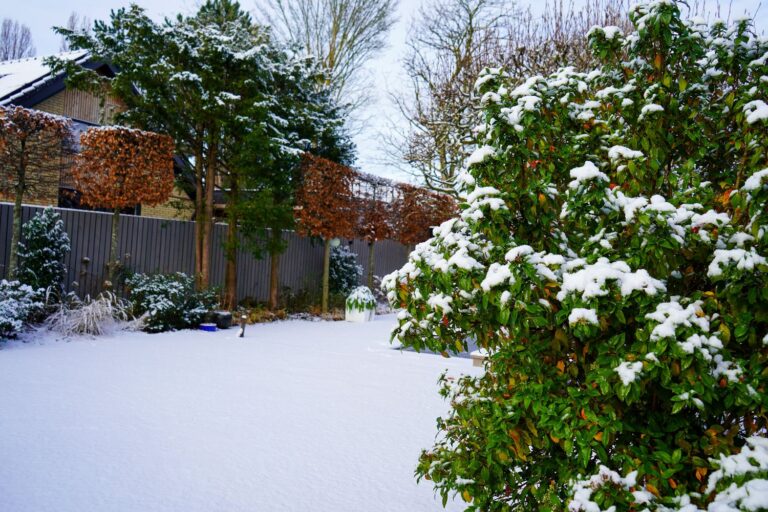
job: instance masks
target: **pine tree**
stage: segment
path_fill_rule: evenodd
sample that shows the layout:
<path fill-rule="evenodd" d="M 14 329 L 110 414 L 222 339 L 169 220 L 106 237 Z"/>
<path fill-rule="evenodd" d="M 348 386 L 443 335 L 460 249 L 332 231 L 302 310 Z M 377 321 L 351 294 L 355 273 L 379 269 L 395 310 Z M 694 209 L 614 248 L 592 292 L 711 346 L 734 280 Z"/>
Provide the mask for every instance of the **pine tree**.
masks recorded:
<path fill-rule="evenodd" d="M 19 263 L 18 280 L 36 290 L 40 289 L 47 290 L 57 293 L 61 292 L 66 270 L 63 259 L 70 250 L 70 240 L 64 229 L 64 224 L 59 214 L 49 207 L 35 215 L 23 225 L 22 232 L 23 241 L 19 243 Z"/>

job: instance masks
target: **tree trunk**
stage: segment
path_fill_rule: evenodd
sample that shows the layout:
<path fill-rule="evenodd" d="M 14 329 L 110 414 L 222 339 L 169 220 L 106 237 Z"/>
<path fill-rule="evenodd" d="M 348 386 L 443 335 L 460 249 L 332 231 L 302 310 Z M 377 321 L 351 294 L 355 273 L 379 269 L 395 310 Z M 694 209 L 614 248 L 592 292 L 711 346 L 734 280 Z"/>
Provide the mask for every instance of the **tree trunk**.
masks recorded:
<path fill-rule="evenodd" d="M 10 280 L 15 279 L 18 269 L 18 245 L 21 239 L 22 223 L 22 193 L 17 190 L 21 187 L 17 187 L 17 189 L 13 211 L 13 217 L 12 234 L 10 255 L 8 269 L 8 276 Z"/>
<path fill-rule="evenodd" d="M 269 297 L 269 308 L 274 311 L 278 308 L 279 296 L 279 265 L 281 252 L 279 249 L 280 242 L 282 234 L 280 229 L 273 228 L 271 232 L 272 239 L 272 244 L 270 244 L 270 274 Z"/>
<path fill-rule="evenodd" d="M 368 258 L 368 268 L 367 285 L 372 291 L 374 287 L 374 277 L 375 255 L 375 241 L 370 241 L 368 244 L 369 251 Z"/>
<path fill-rule="evenodd" d="M 225 288 L 223 302 L 224 308 L 231 311 L 235 309 L 237 305 L 237 226 L 236 221 L 230 221 L 228 225 L 226 248 Z"/>
<path fill-rule="evenodd" d="M 224 291 L 223 304 L 225 308 L 231 311 L 235 309 L 237 305 L 237 259 L 238 241 L 237 237 L 238 231 L 238 217 L 236 211 L 236 207 L 238 200 L 238 186 L 235 177 L 230 181 L 230 187 L 227 213 L 228 221 L 227 238 L 225 248 L 226 265 L 225 272 L 225 287 Z"/>
<path fill-rule="evenodd" d="M 212 143 L 209 147 L 209 152 L 207 156 L 206 169 L 204 211 L 204 220 L 201 226 L 202 230 L 201 239 L 201 267 L 200 284 L 201 288 L 206 288 L 210 287 L 210 274 L 212 243 L 212 233 L 214 225 L 214 193 L 216 180 L 217 156 L 216 145 Z"/>
<path fill-rule="evenodd" d="M 15 279 L 18 271 L 18 245 L 21 240 L 22 230 L 22 213 L 23 197 L 26 186 L 26 178 L 25 141 L 22 141 L 19 157 L 19 165 L 17 171 L 17 183 L 15 189 L 15 198 L 13 212 L 13 216 L 12 235 L 8 268 L 8 276 L 9 280 Z"/>
<path fill-rule="evenodd" d="M 328 314 L 329 290 L 329 277 L 330 263 L 331 243 L 331 239 L 326 239 L 324 249 L 323 273 L 322 280 L 322 295 L 321 314 Z"/>
<path fill-rule="evenodd" d="M 203 233 L 205 220 L 204 203 L 203 159 L 201 151 L 196 151 L 195 156 L 195 222 L 194 226 L 195 252 L 195 276 L 196 288 L 199 290 L 203 288 L 201 280 L 202 272 L 202 262 L 203 254 L 202 250 L 203 244 Z"/>
<path fill-rule="evenodd" d="M 111 284 L 112 291 L 117 288 L 117 282 L 116 284 L 118 265 L 119 265 L 118 258 L 119 225 L 120 212 L 120 208 L 115 208 L 113 213 L 112 222 L 110 257 L 110 261 L 108 267 L 108 278 Z"/>

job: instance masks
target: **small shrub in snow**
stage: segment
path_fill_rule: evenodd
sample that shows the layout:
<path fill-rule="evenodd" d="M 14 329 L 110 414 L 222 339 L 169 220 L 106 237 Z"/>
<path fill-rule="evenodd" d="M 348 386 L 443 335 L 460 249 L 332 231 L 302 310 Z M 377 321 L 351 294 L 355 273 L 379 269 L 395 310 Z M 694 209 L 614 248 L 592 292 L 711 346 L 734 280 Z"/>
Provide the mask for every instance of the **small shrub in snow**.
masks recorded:
<path fill-rule="evenodd" d="M 382 279 L 378 276 L 374 276 L 374 285 L 372 291 L 376 301 L 376 314 L 387 314 L 392 312 L 392 309 L 387 298 L 387 294 L 385 290 L 382 286 Z"/>
<path fill-rule="evenodd" d="M 440 430 L 435 446 L 422 454 L 416 474 L 432 481 L 445 501 L 458 494 L 476 511 L 541 510 L 580 512 L 647 510 L 717 511 L 768 510 L 768 168 L 768 115 L 759 114 L 768 97 L 768 41 L 755 36 L 749 20 L 710 25 L 682 20 L 678 2 L 656 1 L 633 8 L 631 18 L 637 31 L 624 37 L 614 29 L 592 29 L 589 42 L 604 66 L 588 73 L 568 68 L 516 84 L 500 69 L 488 70 L 478 81 L 477 96 L 484 98 L 483 124 L 476 131 L 478 152 L 462 179 L 464 199 L 460 216 L 435 228 L 432 239 L 417 246 L 405 267 L 384 279 L 390 302 L 401 310 L 394 336 L 406 346 L 446 353 L 465 349 L 463 340 L 472 339 L 489 352 L 483 376 L 443 380 L 442 394 L 450 400 L 451 412 L 437 422 Z"/>
<path fill-rule="evenodd" d="M 48 207 L 31 218 L 22 228 L 22 237 L 23 241 L 19 243 L 19 267 L 17 275 L 18 280 L 36 289 L 50 290 L 52 294 L 59 294 L 62 289 L 62 284 L 65 274 L 64 257 L 70 250 L 70 241 L 59 214 L 55 212 L 52 208 Z"/>
<path fill-rule="evenodd" d="M 329 280 L 329 284 L 330 292 L 336 294 L 347 294 L 354 287 L 358 284 L 363 271 L 362 266 L 357 264 L 357 255 L 351 251 L 347 245 L 342 244 L 337 247 L 332 248 L 330 257 Z"/>
<path fill-rule="evenodd" d="M 130 303 L 109 292 L 104 292 L 94 299 L 87 297 L 83 300 L 72 294 L 64 299 L 58 309 L 48 316 L 45 322 L 45 328 L 64 336 L 83 335 L 100 335 L 112 333 L 117 327 L 119 322 L 127 322 L 130 318 Z"/>
<path fill-rule="evenodd" d="M 346 308 L 352 310 L 362 311 L 374 309 L 376 308 L 376 300 L 373 294 L 369 288 L 365 286 L 359 286 L 354 289 L 346 299 Z"/>
<path fill-rule="evenodd" d="M 42 311 L 44 307 L 42 290 L 35 290 L 25 284 L 15 281 L 0 280 L 0 339 L 17 337 L 27 322 Z"/>
<path fill-rule="evenodd" d="M 193 278 L 183 273 L 173 274 L 135 274 L 126 280 L 134 315 L 139 316 L 145 315 L 144 330 L 148 332 L 160 332 L 170 330 L 197 327 L 203 320 L 206 314 L 218 307 L 218 297 L 214 290 L 196 291 Z"/>

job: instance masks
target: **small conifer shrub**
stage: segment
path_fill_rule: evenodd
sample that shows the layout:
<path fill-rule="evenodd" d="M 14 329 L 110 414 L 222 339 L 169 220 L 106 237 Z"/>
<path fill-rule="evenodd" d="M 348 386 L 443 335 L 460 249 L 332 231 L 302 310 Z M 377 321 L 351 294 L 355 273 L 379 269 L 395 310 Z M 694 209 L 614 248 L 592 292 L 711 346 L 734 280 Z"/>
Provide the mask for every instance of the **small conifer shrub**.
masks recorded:
<path fill-rule="evenodd" d="M 329 276 L 329 282 L 330 292 L 334 294 L 347 294 L 353 288 L 358 285 L 360 277 L 362 276 L 362 267 L 357 262 L 357 255 L 351 251 L 347 245 L 342 244 L 331 249 Z"/>
<path fill-rule="evenodd" d="M 22 240 L 19 244 L 19 267 L 17 276 L 18 280 L 34 289 L 42 289 L 58 294 L 62 291 L 62 286 L 66 271 L 63 259 L 70 250 L 70 239 L 65 231 L 63 222 L 59 214 L 49 207 L 34 215 L 22 228 Z"/>

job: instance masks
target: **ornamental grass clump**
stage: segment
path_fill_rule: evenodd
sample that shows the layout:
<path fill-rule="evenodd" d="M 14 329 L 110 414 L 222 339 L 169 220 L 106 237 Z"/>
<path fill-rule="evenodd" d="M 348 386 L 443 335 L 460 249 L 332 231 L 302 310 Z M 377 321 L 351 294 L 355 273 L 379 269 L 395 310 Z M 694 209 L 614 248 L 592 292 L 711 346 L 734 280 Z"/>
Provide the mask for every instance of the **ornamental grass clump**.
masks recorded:
<path fill-rule="evenodd" d="M 435 228 L 432 239 L 417 246 L 406 265 L 383 282 L 392 305 L 403 309 L 393 336 L 406 346 L 445 353 L 464 350 L 470 338 L 490 353 L 483 376 L 442 380 L 442 393 L 451 403 L 451 412 L 439 419 L 436 446 L 422 453 L 416 475 L 431 481 L 444 500 L 459 494 L 469 510 L 686 510 L 764 510 L 768 508 L 768 258 L 768 42 L 755 36 L 750 20 L 708 25 L 683 20 L 676 2 L 658 1 L 631 10 L 634 32 L 623 36 L 616 27 L 594 28 L 589 35 L 591 48 L 604 65 L 585 73 L 569 68 L 514 84 L 502 69 L 488 69 L 477 81 L 476 90 L 485 120 L 475 129 L 477 146 L 462 180 L 464 199 L 461 215 Z"/>
<path fill-rule="evenodd" d="M 79 299 L 76 295 L 70 294 L 64 298 L 55 311 L 45 319 L 44 325 L 48 330 L 66 337 L 84 335 L 99 336 L 109 334 L 121 328 L 131 330 L 137 323 L 131 322 L 130 303 L 111 292 L 106 291 L 93 298 L 87 296 L 83 299 Z"/>

